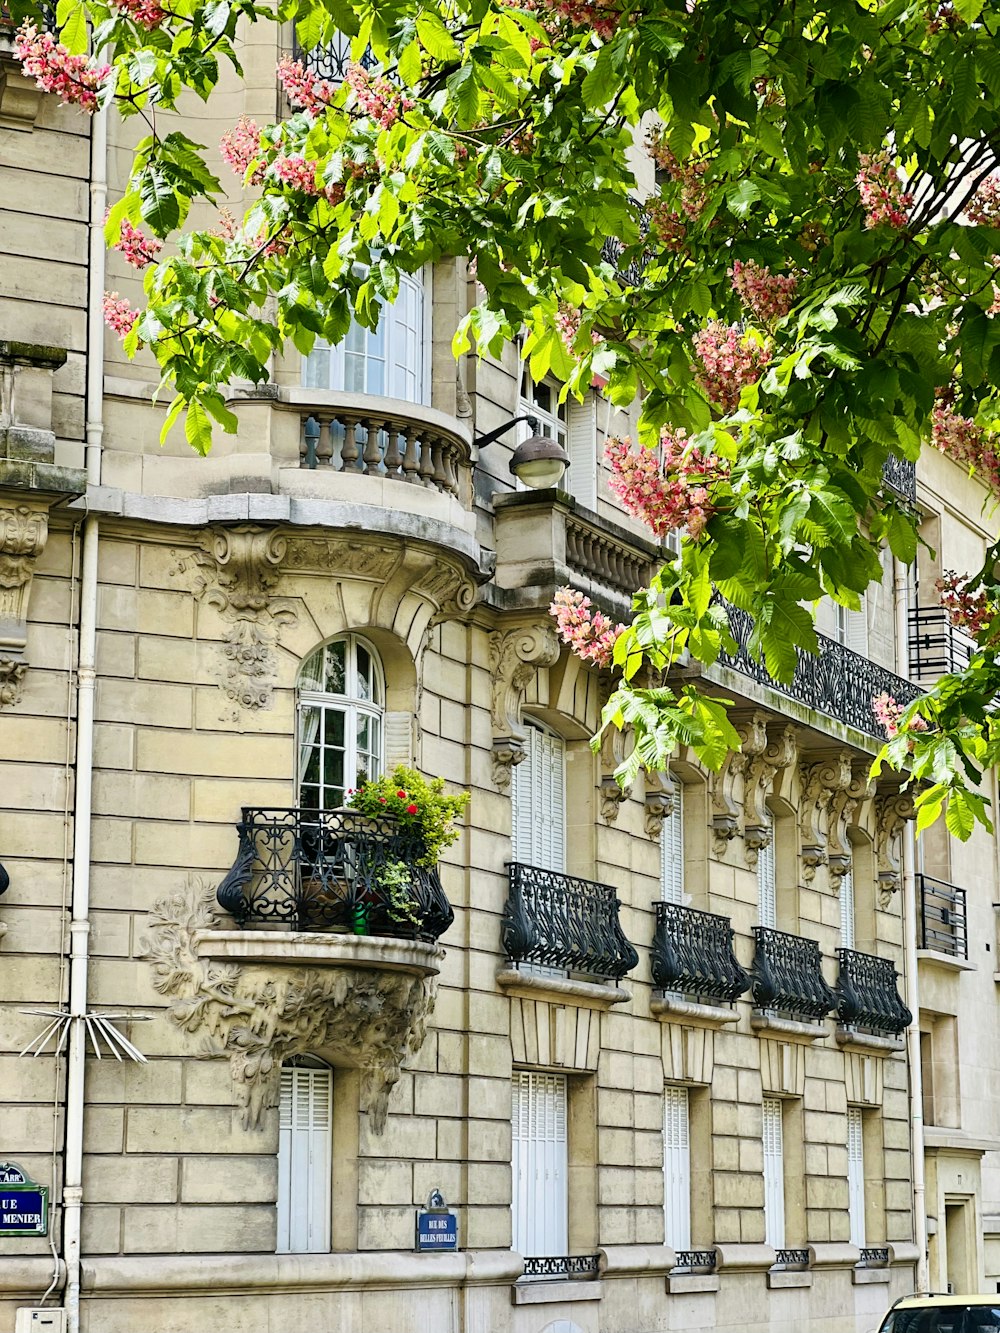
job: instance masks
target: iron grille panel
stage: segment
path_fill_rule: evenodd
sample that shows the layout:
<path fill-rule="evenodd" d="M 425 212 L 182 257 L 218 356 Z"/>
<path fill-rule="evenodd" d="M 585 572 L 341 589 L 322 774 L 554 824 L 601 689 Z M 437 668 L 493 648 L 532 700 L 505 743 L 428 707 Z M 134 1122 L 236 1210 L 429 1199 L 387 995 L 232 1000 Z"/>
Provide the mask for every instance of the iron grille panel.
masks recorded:
<path fill-rule="evenodd" d="M 411 831 L 404 832 L 391 816 L 369 817 L 348 809 L 329 811 L 298 809 L 269 810 L 245 807 L 238 827 L 239 848 L 235 862 L 217 889 L 218 902 L 243 927 L 249 924 L 302 931 L 340 931 L 392 937 L 436 940 L 452 923 L 454 913 L 442 889 L 438 871 L 418 864 L 424 847 Z M 397 877 L 400 864 L 408 871 L 409 885 L 391 890 L 387 871 Z"/>
<path fill-rule="evenodd" d="M 913 461 L 902 459 L 890 453 L 883 464 L 882 479 L 884 486 L 891 490 L 900 498 L 912 504 L 916 502 L 916 465 Z"/>
<path fill-rule="evenodd" d="M 908 644 L 910 673 L 913 678 L 924 681 L 936 680 L 943 674 L 965 671 L 978 647 L 973 638 L 951 624 L 945 608 L 939 605 L 923 606 L 917 605 L 909 608 L 908 615 L 909 640 Z"/>
<path fill-rule="evenodd" d="M 652 980 L 656 988 L 705 1000 L 732 1003 L 750 987 L 750 976 L 738 963 L 732 947 L 734 933 L 729 918 L 662 901 L 655 904 L 656 924 L 651 953 Z"/>
<path fill-rule="evenodd" d="M 887 1247 L 861 1247 L 860 1252 L 860 1265 L 876 1267 L 887 1265 L 889 1261 L 889 1251 Z"/>
<path fill-rule="evenodd" d="M 968 950 L 965 890 L 923 874 L 917 874 L 916 878 L 920 901 L 920 947 L 964 959 L 968 959 Z"/>
<path fill-rule="evenodd" d="M 716 1254 L 714 1249 L 706 1250 L 677 1251 L 675 1255 L 676 1262 L 673 1272 L 683 1271 L 714 1272 L 716 1264 Z"/>
<path fill-rule="evenodd" d="M 526 1257 L 524 1263 L 524 1278 L 538 1278 L 595 1277 L 599 1270 L 599 1254 L 585 1255 Z"/>
<path fill-rule="evenodd" d="M 809 1252 L 807 1248 L 784 1248 L 776 1250 L 776 1266 L 786 1268 L 807 1268 L 809 1264 Z"/>
<path fill-rule="evenodd" d="M 735 655 L 721 651 L 717 661 L 768 687 L 872 736 L 884 740 L 884 733 L 873 712 L 872 700 L 884 691 L 905 707 L 923 692 L 884 667 L 826 636 L 817 634 L 820 649 L 818 657 L 797 648 L 797 663 L 793 680 L 786 684 L 773 681 L 762 662 L 754 661 L 748 647 L 754 624 L 748 612 L 727 604 L 730 628 L 738 646 Z"/>
<path fill-rule="evenodd" d="M 352 62 L 351 57 L 352 40 L 348 35 L 338 32 L 328 44 L 309 49 L 299 45 L 297 38 L 293 44 L 293 58 L 301 62 L 304 68 L 320 79 L 336 85 L 343 81 L 348 67 Z M 378 64 L 370 47 L 364 51 L 358 62 L 366 71 L 378 70 Z"/>
<path fill-rule="evenodd" d="M 620 903 L 613 887 L 514 862 L 509 864 L 509 893 L 502 919 L 502 943 L 509 959 L 515 963 L 528 963 L 618 980 L 638 964 L 638 955 L 622 931 L 619 919 Z"/>
<path fill-rule="evenodd" d="M 759 1008 L 776 1013 L 788 1013 L 797 1018 L 819 1020 L 834 1007 L 837 997 L 822 975 L 821 955 L 818 943 L 810 939 L 769 928 L 757 926 L 753 928 L 755 951 L 752 973 L 752 994 L 754 1002 Z"/>
<path fill-rule="evenodd" d="M 839 975 L 837 985 L 837 1016 L 842 1024 L 865 1029 L 878 1034 L 899 1035 L 912 1021 L 912 1014 L 899 996 L 896 985 L 898 974 L 891 960 L 845 948 L 838 948 L 837 953 L 839 961 Z"/>

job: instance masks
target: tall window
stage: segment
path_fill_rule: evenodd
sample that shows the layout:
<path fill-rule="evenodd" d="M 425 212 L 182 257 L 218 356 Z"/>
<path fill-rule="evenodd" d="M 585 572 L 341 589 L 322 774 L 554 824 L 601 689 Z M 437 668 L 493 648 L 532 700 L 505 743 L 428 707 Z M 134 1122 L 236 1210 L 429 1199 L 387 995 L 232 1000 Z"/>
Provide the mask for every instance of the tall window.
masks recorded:
<path fill-rule="evenodd" d="M 282 1068 L 280 1080 L 277 1223 L 277 1252 L 282 1253 L 327 1252 L 331 1245 L 332 1069 L 316 1060 L 305 1058 Z"/>
<path fill-rule="evenodd" d="M 689 1100 L 688 1089 L 683 1087 L 666 1087 L 664 1097 L 664 1204 L 665 1244 L 677 1251 L 689 1251 L 691 1247 L 691 1162 Z"/>
<path fill-rule="evenodd" d="M 849 1106 L 847 1114 L 848 1184 L 850 1234 L 850 1244 L 864 1248 L 866 1241 L 865 1208 L 865 1183 L 862 1109 Z"/>
<path fill-rule="evenodd" d="M 764 1215 L 765 1223 L 765 1243 L 776 1249 L 784 1248 L 785 1242 L 784 1161 L 782 1107 L 780 1099 L 764 1098 L 763 1105 Z"/>
<path fill-rule="evenodd" d="M 862 655 L 867 657 L 868 649 L 868 617 L 866 596 L 862 595 L 860 611 L 852 611 L 836 602 L 831 597 L 824 597 L 817 606 L 816 627 L 819 632 Z"/>
<path fill-rule="evenodd" d="M 381 668 L 373 649 L 357 636 L 348 635 L 322 646 L 307 659 L 300 672 L 298 694 L 299 805 L 305 809 L 331 809 L 343 805 L 348 791 L 364 779 L 378 776 L 382 768 L 384 687 Z"/>
<path fill-rule="evenodd" d="M 680 904 L 684 901 L 684 837 L 683 814 L 683 784 L 675 782 L 674 804 L 671 814 L 663 820 L 661 832 L 661 897 L 663 901 Z"/>
<path fill-rule="evenodd" d="M 530 376 L 528 364 L 523 364 L 519 409 L 517 415 L 532 414 L 538 421 L 537 434 L 557 441 L 564 449 L 567 445 L 568 419 L 568 401 L 559 402 L 561 386 L 550 376 L 536 383 Z M 532 433 L 526 423 L 521 427 L 526 437 Z"/>
<path fill-rule="evenodd" d="M 512 1249 L 525 1256 L 565 1255 L 568 1249 L 567 1082 L 565 1075 L 515 1070 L 512 1082 Z"/>
<path fill-rule="evenodd" d="M 852 864 L 842 876 L 839 894 L 840 914 L 840 946 L 849 949 L 854 949 L 856 936 L 855 921 L 855 898 L 853 868 Z"/>
<path fill-rule="evenodd" d="M 528 722 L 525 758 L 512 768 L 512 841 L 513 859 L 517 862 L 560 873 L 565 872 L 565 742 L 559 736 L 537 723 Z"/>
<path fill-rule="evenodd" d="M 398 294 L 391 306 L 383 306 L 378 328 L 372 332 L 353 320 L 344 340 L 334 348 L 319 338 L 303 366 L 303 387 L 387 396 L 415 403 L 427 401 L 427 385 L 424 319 L 425 304 L 422 274 L 401 275 Z"/>
<path fill-rule="evenodd" d="M 764 927 L 773 928 L 777 927 L 777 902 L 774 836 L 775 832 L 773 815 L 768 814 L 768 821 L 771 835 L 766 846 L 760 848 L 757 861 L 758 903 L 759 924 Z"/>

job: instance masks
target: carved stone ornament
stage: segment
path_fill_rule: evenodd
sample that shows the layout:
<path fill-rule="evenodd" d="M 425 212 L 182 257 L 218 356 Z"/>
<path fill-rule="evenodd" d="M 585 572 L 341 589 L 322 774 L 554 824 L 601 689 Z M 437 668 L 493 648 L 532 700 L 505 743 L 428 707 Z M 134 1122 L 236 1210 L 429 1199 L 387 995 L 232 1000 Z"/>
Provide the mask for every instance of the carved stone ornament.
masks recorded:
<path fill-rule="evenodd" d="M 800 810 L 801 852 L 804 880 L 808 883 L 814 878 L 817 867 L 828 863 L 828 813 L 831 802 L 837 794 L 847 791 L 852 781 L 851 756 L 850 751 L 842 750 L 837 754 L 811 764 L 803 764 L 801 774 L 802 792 Z"/>
<path fill-rule="evenodd" d="M 491 712 L 493 734 L 493 780 L 501 791 L 509 791 L 511 767 L 524 759 L 526 734 L 520 712 L 526 689 L 539 668 L 553 666 L 561 654 L 558 639 L 553 625 L 540 623 L 493 633 L 490 638 Z"/>
<path fill-rule="evenodd" d="M 197 570 L 193 591 L 196 598 L 214 606 L 229 626 L 224 638 L 223 659 L 218 674 L 220 687 L 233 704 L 233 715 L 237 717 L 240 709 L 254 710 L 271 708 L 277 663 L 275 651 L 281 626 L 298 618 L 292 601 L 272 596 L 279 580 L 279 567 L 286 553 L 287 541 L 277 530 L 245 525 L 214 529 L 202 541 L 202 550 L 179 560 L 178 571 Z"/>
<path fill-rule="evenodd" d="M 631 786 L 622 788 L 614 775 L 634 744 L 634 737 L 630 728 L 624 731 L 614 728 L 607 728 L 603 734 L 600 752 L 601 771 L 600 794 L 601 817 L 609 824 L 616 822 L 622 802 L 631 796 Z"/>
<path fill-rule="evenodd" d="M 19 703 L 26 671 L 27 616 L 35 562 L 43 550 L 47 537 L 47 509 L 23 505 L 0 508 L 0 706 Z"/>
<path fill-rule="evenodd" d="M 668 771 L 654 774 L 647 772 L 644 802 L 644 824 L 647 835 L 655 841 L 659 841 L 662 835 L 662 823 L 673 814 L 676 803 L 676 785 Z"/>
<path fill-rule="evenodd" d="M 776 777 L 781 771 L 790 767 L 796 762 L 798 751 L 797 730 L 787 725 L 768 732 L 768 743 L 763 752 L 753 755 L 748 764 L 744 779 L 743 812 L 745 857 L 750 869 L 756 868 L 760 851 L 771 843 L 773 835 L 773 822 L 766 804 L 767 796 L 773 789 Z"/>
<path fill-rule="evenodd" d="M 865 761 L 853 761 L 851 781 L 845 789 L 835 793 L 830 802 L 828 818 L 828 870 L 831 886 L 835 894 L 839 894 L 843 877 L 851 867 L 853 854 L 847 827 L 855 821 L 859 807 L 873 796 L 875 788 L 873 780 L 868 778 L 869 762 Z"/>
<path fill-rule="evenodd" d="M 904 823 L 916 817 L 916 810 L 912 795 L 897 790 L 888 793 L 876 795 L 875 801 L 876 819 L 876 852 L 878 871 L 879 905 L 882 910 L 887 910 L 891 905 L 894 893 L 899 890 L 902 880 L 900 857 L 900 840 Z"/>
<path fill-rule="evenodd" d="M 332 1060 L 361 1068 L 361 1108 L 371 1116 L 375 1134 L 383 1133 L 389 1097 L 407 1055 L 420 1050 L 436 996 L 437 974 L 417 975 L 388 966 L 298 966 L 284 958 L 280 963 L 217 961 L 202 947 L 207 933 L 222 929 L 212 886 L 194 880 L 184 892 L 153 905 L 151 935 L 142 942 L 146 957 L 154 964 L 156 990 L 170 999 L 169 1017 L 187 1034 L 200 1037 L 200 1058 L 229 1057 L 235 1097 L 246 1129 L 260 1128 L 263 1112 L 278 1105 L 281 1065 L 292 1057 L 321 1052 Z M 422 948 L 439 961 L 444 951 L 424 944 Z"/>
<path fill-rule="evenodd" d="M 742 743 L 740 751 L 730 751 L 711 783 L 711 805 L 710 824 L 713 834 L 715 855 L 720 858 L 724 856 L 729 842 L 740 830 L 741 818 L 738 785 L 756 758 L 764 753 L 768 743 L 765 714 L 756 711 L 750 718 L 736 723 L 736 730 Z"/>

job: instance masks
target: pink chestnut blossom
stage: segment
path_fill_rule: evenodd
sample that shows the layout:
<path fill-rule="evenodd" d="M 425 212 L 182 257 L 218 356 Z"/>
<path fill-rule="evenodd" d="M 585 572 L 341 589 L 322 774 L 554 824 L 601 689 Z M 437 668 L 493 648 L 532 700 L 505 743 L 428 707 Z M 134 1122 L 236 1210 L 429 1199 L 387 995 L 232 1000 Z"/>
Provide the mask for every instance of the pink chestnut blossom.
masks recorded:
<path fill-rule="evenodd" d="M 291 104 L 302 108 L 309 114 L 315 117 L 332 101 L 336 89 L 329 83 L 318 79 L 299 61 L 293 61 L 290 57 L 284 56 L 277 65 L 277 74 Z"/>
<path fill-rule="evenodd" d="M 260 158 L 262 151 L 259 127 L 255 121 L 244 115 L 239 118 L 233 129 L 225 133 L 220 142 L 220 151 L 223 158 L 238 176 L 245 179 L 246 184 L 253 186 L 263 183 L 266 164 L 258 161 L 249 179 L 245 178 L 251 163 Z"/>
<path fill-rule="evenodd" d="M 693 540 L 698 540 L 713 512 L 706 483 L 716 476 L 724 475 L 724 469 L 711 463 L 699 451 L 688 444 L 685 432 L 664 430 L 661 434 L 659 450 L 640 448 L 634 453 L 629 438 L 612 438 L 607 441 L 605 456 L 612 469 L 609 487 L 622 501 L 627 510 L 647 524 L 659 539 L 671 531 L 685 529 Z"/>
<path fill-rule="evenodd" d="M 876 154 L 860 154 L 856 181 L 865 213 L 865 227 L 870 230 L 884 223 L 898 230 L 906 226 L 909 210 L 913 204 L 913 195 L 909 192 L 904 192 L 895 167 L 888 153 L 884 151 Z"/>
<path fill-rule="evenodd" d="M 278 180 L 291 188 L 309 195 L 316 195 L 320 192 L 316 182 L 317 164 L 298 154 L 276 157 L 271 169 Z"/>
<path fill-rule="evenodd" d="M 620 623 L 615 625 L 598 610 L 593 610 L 590 600 L 581 592 L 565 586 L 558 589 L 548 611 L 556 621 L 557 634 L 572 651 L 583 660 L 605 668 L 612 665 L 614 642 L 626 627 Z"/>
<path fill-rule="evenodd" d="M 103 299 L 103 313 L 106 324 L 123 339 L 131 332 L 140 312 L 132 309 L 128 301 L 120 297 L 117 292 L 105 292 Z"/>
<path fill-rule="evenodd" d="M 1000 437 L 955 411 L 948 392 L 939 393 L 931 418 L 931 442 L 940 451 L 961 465 L 974 470 L 996 495 L 1000 495 Z"/>
<path fill-rule="evenodd" d="M 114 246 L 123 256 L 129 265 L 140 270 L 155 261 L 157 255 L 162 248 L 162 242 L 154 237 L 148 237 L 139 229 L 134 227 L 126 217 L 121 221 L 120 238 Z"/>
<path fill-rule="evenodd" d="M 709 401 L 725 414 L 734 411 L 739 407 L 740 394 L 743 388 L 759 380 L 770 359 L 772 348 L 768 340 L 761 341 L 753 335 L 742 331 L 739 325 L 724 325 L 718 321 L 712 321 L 692 339 L 696 357 L 700 364 L 697 381 Z"/>
<path fill-rule="evenodd" d="M 796 276 L 772 274 L 767 266 L 761 266 L 752 260 L 744 262 L 735 260 L 728 272 L 732 279 L 732 286 L 745 306 L 764 323 L 770 323 L 786 316 L 794 304 L 797 283 Z"/>
<path fill-rule="evenodd" d="M 898 734 L 900 720 L 905 708 L 898 704 L 894 697 L 883 691 L 872 699 L 872 709 L 876 720 L 884 729 L 887 739 L 891 739 Z M 926 732 L 929 726 L 924 718 L 918 715 L 907 725 L 910 732 Z M 911 742 L 911 752 L 913 747 Z"/>
<path fill-rule="evenodd" d="M 44 91 L 56 93 L 64 104 L 77 104 L 82 110 L 92 113 L 97 109 L 99 91 L 113 73 L 111 65 L 97 65 L 86 56 L 72 54 L 48 32 L 39 32 L 35 24 L 26 20 L 16 32 L 14 41 L 15 53 L 26 76 L 35 79 L 37 86 Z"/>
<path fill-rule="evenodd" d="M 954 626 L 965 630 L 974 637 L 978 637 L 992 622 L 996 611 L 989 604 L 986 590 L 981 587 L 973 592 L 968 589 L 969 579 L 953 570 L 946 570 L 941 578 L 934 583 L 939 594 L 941 606 L 946 610 L 950 623 Z"/>
<path fill-rule="evenodd" d="M 343 79 L 353 91 L 356 105 L 363 114 L 370 117 L 385 129 L 391 128 L 401 113 L 410 110 L 415 104 L 412 99 L 402 96 L 398 88 L 383 77 L 373 75 L 358 63 L 350 63 Z"/>
<path fill-rule="evenodd" d="M 161 25 L 166 16 L 166 11 L 154 0 L 112 0 L 114 7 L 145 29 L 152 31 Z"/>
<path fill-rule="evenodd" d="M 970 222 L 976 225 L 1000 229 L 1000 174 L 994 172 L 981 181 L 975 194 L 966 206 L 965 215 Z"/>

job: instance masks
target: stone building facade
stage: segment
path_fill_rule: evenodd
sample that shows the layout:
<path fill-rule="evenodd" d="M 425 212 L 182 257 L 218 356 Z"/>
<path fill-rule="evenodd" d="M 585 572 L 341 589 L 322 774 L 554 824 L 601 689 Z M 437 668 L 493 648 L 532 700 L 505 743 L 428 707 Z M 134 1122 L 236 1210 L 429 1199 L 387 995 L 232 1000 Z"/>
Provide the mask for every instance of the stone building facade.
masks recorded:
<path fill-rule="evenodd" d="M 616 742 L 590 750 L 608 680 L 560 649 L 546 607 L 567 582 L 619 615 L 659 554 L 610 497 L 599 462 L 603 436 L 629 426 L 601 397 L 560 408 L 556 387 L 526 383 L 514 347 L 499 361 L 451 360 L 450 335 L 473 295 L 460 265 L 440 264 L 411 289 L 384 345 L 354 334 L 344 351 L 283 359 L 263 393 L 233 392 L 240 428 L 203 461 L 172 440 L 161 449 L 150 364 L 127 363 L 100 325 L 100 292 L 132 281 L 99 241 L 104 205 L 124 183 L 128 132 L 57 107 L 21 81 L 0 34 L 0 273 L 0 826 L 2 966 L 0 1156 L 52 1191 L 49 1236 L 0 1238 L 0 1322 L 13 1329 L 16 1309 L 64 1303 L 72 1332 L 283 1328 L 589 1333 L 730 1328 L 863 1333 L 913 1280 L 925 1228 L 933 1286 L 978 1287 L 1000 1276 L 1000 1134 L 994 842 L 980 831 L 963 847 L 935 831 L 912 860 L 909 798 L 894 778 L 868 780 L 879 739 L 869 700 L 884 688 L 900 698 L 962 648 L 934 606 L 933 579 L 944 567 L 974 568 L 988 535 L 979 486 L 936 455 L 921 461 L 914 494 L 935 552 L 909 573 L 891 568 L 855 620 L 824 607 L 824 654 L 780 692 L 742 652 L 703 673 L 705 686 L 733 699 L 743 747 L 713 776 L 682 753 L 670 773 L 618 791 Z M 380 831 L 335 813 L 358 776 L 404 763 L 472 794 L 459 837 L 433 872 Z M 572 454 L 566 492 L 516 487 L 507 467 L 518 428 L 480 451 L 475 439 L 530 408 Z M 247 46 L 246 83 L 223 90 L 196 136 L 210 142 L 243 111 L 267 119 L 276 108 L 273 32 Z M 415 1253 L 415 1214 L 437 1191 L 457 1216 L 457 1253 Z M 408 865 L 419 904 L 394 916 L 376 865 Z M 923 1110 L 927 1151 L 914 1172 L 910 1121 Z M 919 1038 L 903 1036 L 916 993 Z"/>

